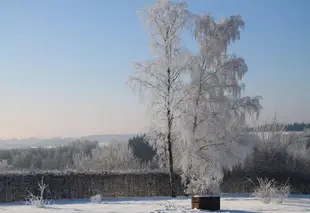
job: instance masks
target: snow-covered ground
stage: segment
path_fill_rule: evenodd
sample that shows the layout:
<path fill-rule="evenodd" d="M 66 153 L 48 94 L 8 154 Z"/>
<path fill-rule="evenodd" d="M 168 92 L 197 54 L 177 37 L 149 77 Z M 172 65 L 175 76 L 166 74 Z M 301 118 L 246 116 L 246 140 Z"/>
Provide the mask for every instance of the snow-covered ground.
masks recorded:
<path fill-rule="evenodd" d="M 9 213 L 47 213 L 51 212 L 64 213 L 177 213 L 196 212 L 199 210 L 191 210 L 191 202 L 190 198 L 178 198 L 174 199 L 167 197 L 154 197 L 152 198 L 127 198 L 105 199 L 101 204 L 95 204 L 91 203 L 87 200 L 67 200 L 57 201 L 43 209 L 24 205 L 21 203 L 0 204 L 0 212 Z M 250 198 L 245 196 L 237 196 L 227 195 L 221 197 L 221 211 L 216 212 L 239 213 L 276 213 L 280 212 L 286 213 L 290 212 L 293 213 L 310 212 L 310 196 L 291 196 L 289 199 L 285 200 L 283 204 L 264 204 L 254 198 Z"/>

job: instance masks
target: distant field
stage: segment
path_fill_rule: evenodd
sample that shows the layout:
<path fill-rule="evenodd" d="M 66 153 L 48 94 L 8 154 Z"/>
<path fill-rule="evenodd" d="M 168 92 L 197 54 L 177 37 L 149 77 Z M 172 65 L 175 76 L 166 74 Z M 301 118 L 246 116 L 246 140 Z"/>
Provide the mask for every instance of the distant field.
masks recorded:
<path fill-rule="evenodd" d="M 128 134 L 126 135 L 95 135 L 85 136 L 78 138 L 60 138 L 62 137 L 54 138 L 40 139 L 40 138 L 18 139 L 0 139 L 0 149 L 14 149 L 18 148 L 39 147 L 51 147 L 63 145 L 67 145 L 69 143 L 77 140 L 77 139 L 81 140 L 98 141 L 100 146 L 111 141 L 116 140 L 123 141 L 127 141 L 131 138 L 137 134 Z"/>

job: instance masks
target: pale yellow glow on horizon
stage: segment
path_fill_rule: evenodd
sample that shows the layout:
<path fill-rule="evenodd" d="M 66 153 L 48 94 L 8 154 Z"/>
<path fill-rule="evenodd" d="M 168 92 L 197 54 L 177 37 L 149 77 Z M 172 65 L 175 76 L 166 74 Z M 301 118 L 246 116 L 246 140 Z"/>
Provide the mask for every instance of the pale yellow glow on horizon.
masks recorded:
<path fill-rule="evenodd" d="M 100 134 L 101 135 L 126 134 L 134 134 L 144 132 L 149 129 L 150 121 L 149 117 L 146 112 L 146 105 L 139 104 L 134 102 L 128 103 L 106 105 L 102 103 L 95 104 L 74 104 L 64 103 L 51 105 L 47 104 L 42 104 L 33 105 L 25 102 L 22 104 L 3 104 L 0 114 L 0 139 L 19 138 L 29 138 L 34 137 L 41 138 L 64 137 L 77 137 Z M 287 109 L 274 109 L 269 103 L 264 103 L 265 107 L 262 112 L 259 121 L 256 123 L 261 124 L 268 120 L 273 120 L 275 111 L 277 114 L 277 120 L 287 122 L 298 122 L 307 121 L 308 118 L 301 116 L 297 116 L 293 114 L 287 114 Z"/>
<path fill-rule="evenodd" d="M 114 106 L 98 106 L 94 107 L 86 106 L 77 106 L 73 109 L 72 106 L 52 107 L 45 108 L 41 107 L 25 107 L 19 110 L 13 108 L 4 110 L 0 112 L 0 138 L 22 138 L 37 137 L 41 138 L 62 137 L 77 137 L 98 134 L 131 134 L 138 133 L 147 129 L 149 121 L 144 109 L 138 105 L 132 105 L 128 104 L 125 108 Z"/>

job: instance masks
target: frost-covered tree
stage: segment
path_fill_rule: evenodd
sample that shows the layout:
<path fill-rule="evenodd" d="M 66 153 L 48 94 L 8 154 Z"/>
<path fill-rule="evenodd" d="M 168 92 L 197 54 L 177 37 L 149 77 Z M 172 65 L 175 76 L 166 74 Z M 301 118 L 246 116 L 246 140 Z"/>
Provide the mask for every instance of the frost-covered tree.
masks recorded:
<path fill-rule="evenodd" d="M 77 153 L 72 156 L 73 165 L 74 169 L 75 169 L 79 171 L 86 171 L 90 169 L 91 169 L 92 165 L 92 160 L 91 156 L 86 154 L 86 153 L 82 151 L 79 153 Z"/>
<path fill-rule="evenodd" d="M 75 155 L 74 154 L 73 161 L 76 169 L 80 171 L 86 171 L 90 170 L 95 171 L 133 171 L 133 170 L 137 171 L 146 170 L 148 164 L 144 164 L 134 156 L 132 149 L 129 147 L 128 142 L 124 142 L 112 141 L 108 145 L 92 150 L 91 156 L 84 153 L 83 152 Z"/>
<path fill-rule="evenodd" d="M 151 45 L 154 55 L 153 59 L 137 65 L 136 73 L 131 77 L 131 82 L 140 89 L 141 94 L 152 98 L 151 107 L 154 117 L 153 135 L 150 140 L 158 152 L 169 159 L 162 159 L 164 163 L 168 163 L 171 180 L 172 197 L 174 194 L 173 179 L 174 163 L 173 158 L 177 157 L 183 176 L 183 180 L 189 180 L 197 192 L 204 193 L 215 192 L 222 177 L 222 167 L 231 167 L 234 163 L 242 161 L 251 148 L 249 141 L 250 136 L 244 131 L 244 127 L 247 115 L 258 114 L 261 108 L 259 101 L 260 97 L 243 97 L 242 92 L 244 85 L 240 82 L 247 71 L 247 66 L 244 59 L 228 52 L 229 45 L 240 38 L 240 31 L 244 26 L 244 22 L 240 16 L 232 16 L 217 22 L 208 14 L 201 16 L 193 14 L 186 10 L 186 3 L 174 3 L 168 0 L 158 0 L 154 6 L 144 10 L 143 17 L 147 24 L 151 37 Z M 194 55 L 182 47 L 180 34 L 187 24 L 191 23 L 192 31 L 198 46 L 198 51 Z M 190 73 L 189 77 L 183 74 Z"/>
<path fill-rule="evenodd" d="M 139 160 L 135 157 L 131 148 L 129 147 L 128 142 L 121 142 L 115 141 L 113 142 L 112 142 L 108 145 L 99 149 L 93 151 L 92 156 L 94 161 L 94 165 L 93 166 L 98 170 L 102 169 L 103 170 L 116 171 L 116 170 L 120 171 L 137 170 L 141 170 L 145 169 L 140 160 Z"/>
<path fill-rule="evenodd" d="M 150 46 L 154 57 L 150 60 L 136 64 L 135 72 L 130 78 L 130 82 L 140 93 L 141 97 L 147 96 L 151 98 L 150 108 L 153 116 L 152 129 L 152 134 L 150 134 L 150 142 L 162 156 L 168 158 L 168 165 L 170 176 L 171 190 L 171 195 L 175 196 L 174 186 L 173 149 L 175 127 L 175 123 L 178 116 L 179 107 L 183 99 L 183 85 L 181 77 L 187 66 L 188 62 L 188 52 L 183 49 L 180 42 L 180 34 L 185 27 L 189 16 L 185 3 L 175 3 L 169 0 L 157 0 L 155 4 L 148 8 L 141 11 L 142 19 L 145 23 L 149 34 L 151 43 Z"/>
<path fill-rule="evenodd" d="M 189 93 L 189 97 L 184 105 L 183 121 L 184 121 L 181 131 L 183 138 L 183 148 L 188 153 L 184 153 L 181 163 L 182 167 L 184 182 L 190 180 L 190 188 L 193 193 L 208 194 L 217 192 L 220 180 L 223 176 L 222 171 L 222 167 L 231 167 L 234 163 L 238 162 L 246 157 L 248 152 L 251 148 L 242 127 L 245 122 L 246 115 L 254 112 L 258 113 L 261 108 L 259 101 L 260 97 L 242 97 L 242 91 L 245 87 L 240 82 L 247 71 L 247 66 L 243 58 L 228 53 L 227 49 L 230 43 L 240 38 L 240 31 L 244 26 L 244 22 L 240 16 L 232 16 L 217 22 L 208 14 L 203 16 L 195 15 L 194 36 L 198 44 L 198 52 L 195 56 L 190 70 L 190 82 L 186 89 Z"/>
<path fill-rule="evenodd" d="M 260 174 L 257 174 L 257 176 L 264 174 L 268 174 L 272 173 L 279 174 L 285 174 L 291 178 L 298 177 L 298 175 L 308 175 L 307 170 L 302 169 L 310 165 L 310 155 L 309 142 L 308 144 L 304 137 L 305 135 L 301 132 L 286 132 L 286 126 L 284 123 L 278 122 L 276 116 L 275 116 L 273 121 L 264 123 L 263 125 L 258 125 L 257 131 L 252 133 L 256 135 L 260 138 L 260 143 L 256 144 L 255 151 L 253 155 L 249 156 L 243 168 L 247 172 L 256 171 L 259 167 Z M 276 176 L 275 178 L 280 178 Z M 290 174 L 294 173 L 294 175 Z"/>
<path fill-rule="evenodd" d="M 7 160 L 0 160 L 0 172 L 7 171 L 9 168 L 9 164 L 8 166 Z"/>

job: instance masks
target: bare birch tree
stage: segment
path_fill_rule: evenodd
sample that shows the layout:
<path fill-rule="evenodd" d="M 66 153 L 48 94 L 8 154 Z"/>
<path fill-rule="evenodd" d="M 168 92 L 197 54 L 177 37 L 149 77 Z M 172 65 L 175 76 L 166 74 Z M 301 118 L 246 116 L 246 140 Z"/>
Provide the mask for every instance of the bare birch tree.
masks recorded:
<path fill-rule="evenodd" d="M 141 97 L 146 96 L 151 98 L 150 108 L 153 116 L 152 129 L 155 134 L 151 134 L 150 141 L 154 147 L 156 147 L 157 152 L 168 158 L 168 165 L 170 177 L 171 191 L 171 196 L 175 197 L 174 181 L 173 172 L 174 174 L 173 161 L 173 134 L 179 106 L 183 99 L 182 90 L 183 92 L 183 84 L 181 80 L 181 74 L 185 71 L 188 61 L 188 53 L 181 47 L 180 40 L 180 34 L 186 25 L 189 14 L 184 3 L 174 3 L 169 0 L 157 0 L 153 6 L 141 11 L 142 19 L 145 23 L 149 34 L 151 43 L 150 46 L 154 57 L 150 60 L 136 64 L 135 72 L 130 78 L 131 85 L 139 89 Z"/>

